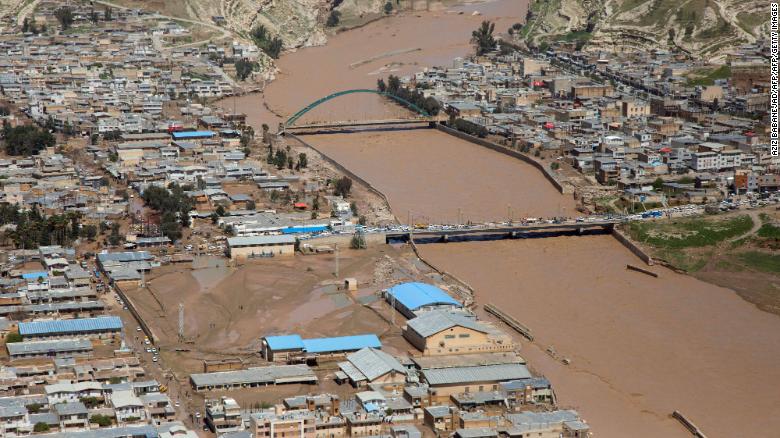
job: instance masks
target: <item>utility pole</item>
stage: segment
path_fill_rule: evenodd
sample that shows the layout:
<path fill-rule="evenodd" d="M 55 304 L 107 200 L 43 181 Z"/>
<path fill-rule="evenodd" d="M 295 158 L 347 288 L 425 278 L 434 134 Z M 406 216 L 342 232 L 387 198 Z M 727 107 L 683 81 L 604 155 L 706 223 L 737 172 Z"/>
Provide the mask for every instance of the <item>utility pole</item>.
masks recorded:
<path fill-rule="evenodd" d="M 183 343 L 184 337 L 184 307 L 182 303 L 179 303 L 178 316 L 178 333 L 179 341 Z"/>
<path fill-rule="evenodd" d="M 511 204 L 508 204 L 507 206 L 507 210 L 508 222 L 511 226 L 512 223 L 512 211 Z"/>
<path fill-rule="evenodd" d="M 339 278 L 339 249 L 338 244 L 335 244 L 335 274 L 336 278 Z"/>

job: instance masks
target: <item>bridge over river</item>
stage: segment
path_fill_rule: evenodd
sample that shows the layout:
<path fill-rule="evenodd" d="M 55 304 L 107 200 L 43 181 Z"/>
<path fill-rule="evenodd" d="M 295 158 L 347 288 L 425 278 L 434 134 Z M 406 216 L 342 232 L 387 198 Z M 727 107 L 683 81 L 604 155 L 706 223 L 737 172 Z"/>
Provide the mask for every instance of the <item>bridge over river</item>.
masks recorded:
<path fill-rule="evenodd" d="M 384 233 L 386 243 L 402 242 L 427 243 L 434 243 L 477 240 L 496 240 L 503 239 L 552 237 L 564 235 L 610 234 L 619 220 L 602 220 L 596 221 L 569 223 L 545 223 L 539 224 L 463 227 L 454 227 L 447 229 L 430 229 L 388 232 Z"/>

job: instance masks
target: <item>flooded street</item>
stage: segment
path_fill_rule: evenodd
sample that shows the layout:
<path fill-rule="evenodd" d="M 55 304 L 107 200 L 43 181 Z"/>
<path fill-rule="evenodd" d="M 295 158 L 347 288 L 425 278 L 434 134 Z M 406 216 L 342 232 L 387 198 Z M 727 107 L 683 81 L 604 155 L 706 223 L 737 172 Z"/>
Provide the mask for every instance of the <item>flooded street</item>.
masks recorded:
<path fill-rule="evenodd" d="M 562 406 L 577 408 L 599 437 L 685 437 L 691 435 L 669 415 L 675 410 L 680 410 L 712 437 L 773 437 L 780 428 L 780 319 L 745 302 L 733 292 L 655 266 L 659 279 L 626 270 L 626 263 L 641 263 L 610 236 L 420 245 L 421 254 L 438 267 L 461 278 L 476 288 L 478 304 L 493 302 L 531 328 L 537 339 L 532 345 L 524 341 L 521 353 L 533 368 L 550 379 Z M 560 195 L 537 170 L 524 163 L 436 131 L 418 130 L 398 132 L 339 134 L 305 137 L 308 141 L 386 194 L 395 215 L 404 223 L 410 215 L 414 222 L 503 221 L 511 217 L 575 215 L 572 197 Z M 327 46 L 306 49 L 284 56 L 279 63 L 281 73 L 263 94 L 223 100 L 222 106 L 246 113 L 256 129 L 264 122 L 272 127 L 311 102 L 336 91 L 358 88 L 374 88 L 377 79 L 392 74 L 405 75 L 431 65 L 450 65 L 454 57 L 468 54 L 470 33 L 484 18 L 496 20 L 498 30 L 524 20 L 526 1 L 509 0 L 422 13 L 406 13 L 331 37 Z M 403 111 L 375 95 L 354 95 L 332 101 L 306 115 L 301 122 L 387 118 Z M 572 360 L 568 367 L 544 352 L 551 345 L 559 356 Z M 477 9 L 484 15 L 471 15 Z"/>
<path fill-rule="evenodd" d="M 575 214 L 572 195 L 562 195 L 549 183 L 538 169 L 517 159 L 483 148 L 436 130 L 421 130 L 305 136 L 305 140 L 368 181 L 388 197 L 393 211 L 400 221 L 406 223 L 410 215 L 413 223 L 455 223 L 495 221 L 505 221 L 522 217 L 548 217 Z"/>

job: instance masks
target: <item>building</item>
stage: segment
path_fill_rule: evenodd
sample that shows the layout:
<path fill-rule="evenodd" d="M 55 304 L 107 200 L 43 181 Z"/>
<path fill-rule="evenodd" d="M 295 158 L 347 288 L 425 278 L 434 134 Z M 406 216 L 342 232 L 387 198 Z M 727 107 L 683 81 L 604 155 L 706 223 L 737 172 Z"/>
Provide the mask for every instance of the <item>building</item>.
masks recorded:
<path fill-rule="evenodd" d="M 389 303 L 405 316 L 410 319 L 415 317 L 420 313 L 433 310 L 449 310 L 462 308 L 462 304 L 450 296 L 440 288 L 428 284 L 416 282 L 409 282 L 394 286 L 386 291 L 386 298 Z"/>
<path fill-rule="evenodd" d="M 110 339 L 120 336 L 122 331 L 123 326 L 120 318 L 115 316 L 100 316 L 102 317 L 76 319 L 24 322 L 19 323 L 19 332 L 25 340 L 37 340 L 82 337 L 105 339 Z"/>
<path fill-rule="evenodd" d="M 131 390 L 124 390 L 122 391 L 115 391 L 110 394 L 110 404 L 114 409 L 117 422 L 121 423 L 133 422 L 147 419 L 146 411 L 143 403 L 139 397 Z"/>
<path fill-rule="evenodd" d="M 437 310 L 421 314 L 417 317 L 409 320 L 404 328 L 403 337 L 425 355 L 442 355 L 497 352 L 514 350 L 514 344 L 510 336 L 486 322 L 477 321 L 473 315 L 460 311 Z"/>
<path fill-rule="evenodd" d="M 303 339 L 298 335 L 267 336 L 261 339 L 261 353 L 268 361 L 284 363 L 314 361 L 323 357 L 339 357 L 351 352 L 357 351 L 366 348 L 381 348 L 381 342 L 377 336 L 373 334 L 323 338 Z"/>
<path fill-rule="evenodd" d="M 239 405 L 233 398 L 225 397 L 221 397 L 220 399 L 208 400 L 206 402 L 205 422 L 211 431 L 217 434 L 239 431 L 244 429 L 243 420 L 241 414 L 241 409 Z"/>
<path fill-rule="evenodd" d="M 507 414 L 506 417 L 512 424 L 505 432 L 508 437 L 515 437 L 564 438 L 588 438 L 590 435 L 590 430 L 587 424 L 580 420 L 578 413 L 572 410 L 559 410 L 548 412 L 525 412 L 513 414 Z"/>
<path fill-rule="evenodd" d="M 448 401 L 452 395 L 480 391 L 497 391 L 501 382 L 530 378 L 531 376 L 525 365 L 519 364 L 498 364 L 494 365 L 475 366 L 429 369 L 421 371 L 422 380 L 429 385 L 431 391 L 432 399 L 440 401 Z"/>
<path fill-rule="evenodd" d="M 263 236 L 241 237 L 232 237 L 227 240 L 228 246 L 228 254 L 231 259 L 244 259 L 258 257 L 291 256 L 294 255 L 296 239 L 293 235 L 265 235 Z"/>
<path fill-rule="evenodd" d="M 371 348 L 365 348 L 356 352 L 346 355 L 347 361 L 337 364 L 341 370 L 336 377 L 341 380 L 348 380 L 354 387 L 363 386 L 369 384 L 379 384 L 389 386 L 403 386 L 406 380 L 407 371 L 397 359 L 390 355 L 382 351 Z"/>
<path fill-rule="evenodd" d="M 250 415 L 249 430 L 254 437 L 275 438 L 317 438 L 316 433 L 315 416 L 313 413 L 306 411 L 287 413 L 278 413 L 270 412 L 254 413 Z"/>
<path fill-rule="evenodd" d="M 11 360 L 38 358 L 69 357 L 79 357 L 88 356 L 92 353 L 93 349 L 91 341 L 87 339 L 59 339 L 55 340 L 48 340 L 24 342 L 7 343 L 6 346 Z"/>
<path fill-rule="evenodd" d="M 190 375 L 191 386 L 197 391 L 240 388 L 245 387 L 257 387 L 290 383 L 300 383 L 315 384 L 318 379 L 312 370 L 307 365 L 274 365 L 274 366 L 250 368 L 245 370 L 195 374 Z"/>

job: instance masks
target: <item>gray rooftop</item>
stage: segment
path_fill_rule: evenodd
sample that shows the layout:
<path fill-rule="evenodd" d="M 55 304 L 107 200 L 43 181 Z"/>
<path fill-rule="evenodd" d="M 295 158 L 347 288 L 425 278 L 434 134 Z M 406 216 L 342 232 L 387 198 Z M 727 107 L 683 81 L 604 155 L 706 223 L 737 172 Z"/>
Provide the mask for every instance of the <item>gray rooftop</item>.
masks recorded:
<path fill-rule="evenodd" d="M 38 354 L 50 352 L 64 352 L 88 350 L 92 350 L 92 343 L 87 339 L 60 339 L 56 340 L 49 340 L 9 343 L 6 345 L 10 356 L 30 354 Z"/>
<path fill-rule="evenodd" d="M 439 311 L 431 311 L 423 313 L 417 317 L 412 319 L 407 322 L 407 326 L 422 336 L 425 337 L 431 336 L 442 331 L 456 326 L 460 326 L 487 334 L 488 330 L 473 317 L 467 315 L 461 312 Z"/>
<path fill-rule="evenodd" d="M 468 367 L 460 367 L 424 370 L 421 372 L 425 380 L 431 385 L 466 384 L 480 382 L 495 382 L 529 378 L 531 375 L 525 365 L 519 364 L 501 364 L 495 365 Z"/>
<path fill-rule="evenodd" d="M 190 377 L 196 387 L 238 385 L 252 383 L 277 383 L 311 381 L 316 381 L 317 378 L 313 371 L 306 365 L 281 365 L 274 366 L 251 368 L 244 370 L 230 371 L 210 373 L 192 374 Z"/>
<path fill-rule="evenodd" d="M 352 380 L 356 381 L 365 380 L 361 377 L 372 381 L 394 370 L 399 373 L 406 374 L 406 369 L 401 365 L 399 361 L 392 356 L 382 351 L 371 348 L 364 348 L 347 356 L 348 363 L 340 363 L 339 366 Z"/>

